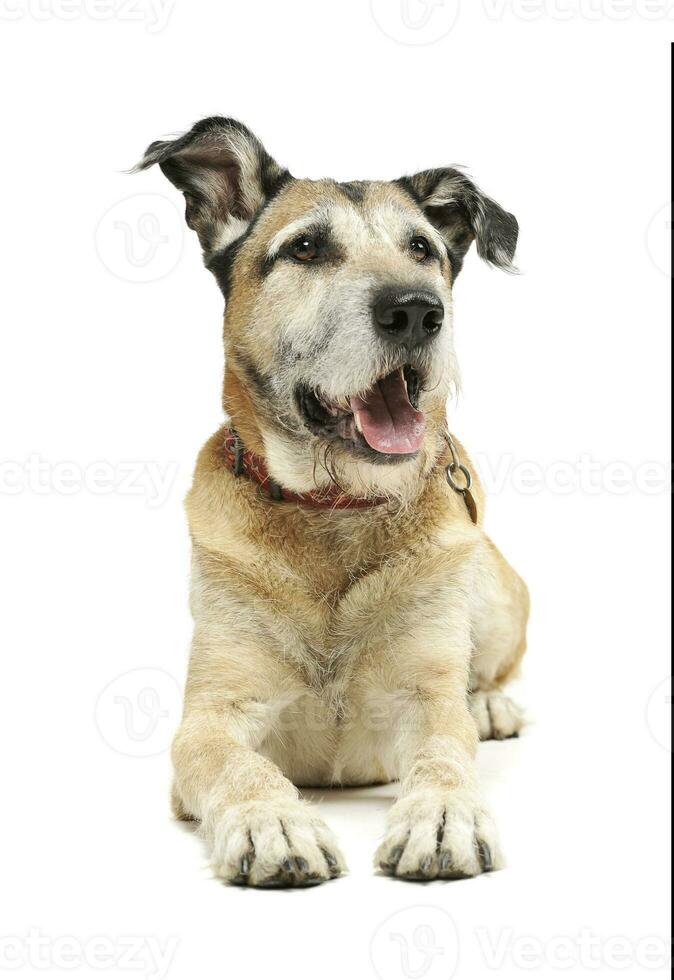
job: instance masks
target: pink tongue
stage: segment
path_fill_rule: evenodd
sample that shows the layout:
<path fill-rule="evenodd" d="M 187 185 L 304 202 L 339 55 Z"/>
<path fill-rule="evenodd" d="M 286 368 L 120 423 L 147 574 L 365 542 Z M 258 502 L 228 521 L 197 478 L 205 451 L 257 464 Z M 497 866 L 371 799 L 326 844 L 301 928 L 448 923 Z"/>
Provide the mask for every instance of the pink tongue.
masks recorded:
<path fill-rule="evenodd" d="M 409 400 L 402 371 L 400 370 L 378 382 L 365 398 L 351 397 L 351 406 L 364 436 L 369 446 L 379 452 L 389 454 L 411 454 L 416 452 L 422 444 L 425 432 L 425 415 L 415 410 Z"/>

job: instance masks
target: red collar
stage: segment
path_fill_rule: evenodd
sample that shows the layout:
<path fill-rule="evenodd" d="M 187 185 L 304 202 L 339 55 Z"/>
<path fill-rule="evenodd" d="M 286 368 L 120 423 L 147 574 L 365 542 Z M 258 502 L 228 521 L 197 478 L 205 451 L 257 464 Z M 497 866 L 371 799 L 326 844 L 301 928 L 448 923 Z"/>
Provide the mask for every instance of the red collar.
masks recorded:
<path fill-rule="evenodd" d="M 281 487 L 270 476 L 265 462 L 260 456 L 245 448 L 240 438 L 234 430 L 228 428 L 224 429 L 224 459 L 235 476 L 245 476 L 265 490 L 273 501 L 295 503 L 311 508 L 335 510 L 364 509 L 381 506 L 388 502 L 387 498 L 380 497 L 370 498 L 361 498 L 350 496 L 335 485 L 324 491 L 299 494 Z"/>
<path fill-rule="evenodd" d="M 343 510 L 350 509 L 368 509 L 389 503 L 385 497 L 361 498 L 350 496 L 333 484 L 325 491 L 299 494 L 280 487 L 269 474 L 265 462 L 261 457 L 245 448 L 240 438 L 234 430 L 225 427 L 224 434 L 224 459 L 236 477 L 245 476 L 267 491 L 272 501 L 294 503 L 316 509 Z M 463 464 L 452 436 L 447 432 L 445 436 L 451 456 L 451 462 L 445 468 L 446 478 L 453 491 L 463 497 L 470 518 L 474 525 L 478 523 L 478 513 L 477 504 L 472 492 L 473 477 L 469 468 Z"/>

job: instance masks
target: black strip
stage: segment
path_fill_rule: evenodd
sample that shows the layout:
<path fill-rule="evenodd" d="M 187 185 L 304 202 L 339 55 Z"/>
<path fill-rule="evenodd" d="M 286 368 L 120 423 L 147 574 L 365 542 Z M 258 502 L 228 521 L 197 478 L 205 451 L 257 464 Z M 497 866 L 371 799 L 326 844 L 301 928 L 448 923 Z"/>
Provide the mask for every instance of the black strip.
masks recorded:
<path fill-rule="evenodd" d="M 363 203 L 368 187 L 367 182 L 361 181 L 353 181 L 351 182 L 338 183 L 339 190 L 353 203 L 359 205 Z"/>

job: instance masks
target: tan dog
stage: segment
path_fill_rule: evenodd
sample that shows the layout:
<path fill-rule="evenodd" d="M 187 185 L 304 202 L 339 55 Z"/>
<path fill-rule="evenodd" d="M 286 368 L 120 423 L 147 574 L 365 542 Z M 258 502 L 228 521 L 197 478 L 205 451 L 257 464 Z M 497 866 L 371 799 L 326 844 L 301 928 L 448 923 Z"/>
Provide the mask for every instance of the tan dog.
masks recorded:
<path fill-rule="evenodd" d="M 522 716 L 501 690 L 524 656 L 528 590 L 480 528 L 485 503 L 480 486 L 464 495 L 470 462 L 456 442 L 452 476 L 445 407 L 458 379 L 452 340 L 452 285 L 473 240 L 482 258 L 507 269 L 514 257 L 518 223 L 457 170 L 432 171 L 389 184 L 296 180 L 274 162 L 251 132 L 235 121 L 212 117 L 177 140 L 152 144 L 139 168 L 156 163 L 185 196 L 187 222 L 199 235 L 206 262 L 226 294 L 224 407 L 229 425 L 210 439 L 200 456 L 187 506 L 194 549 L 192 604 L 195 628 L 182 724 L 174 742 L 174 807 L 180 818 L 200 820 L 216 874 L 228 881 L 257 886 L 308 885 L 338 876 L 346 866 L 331 832 L 311 806 L 301 801 L 296 786 L 357 786 L 401 780 L 401 797 L 392 810 L 375 864 L 389 875 L 415 879 L 466 877 L 498 868 L 503 863 L 495 829 L 480 797 L 475 760 L 478 739 L 516 736 Z"/>

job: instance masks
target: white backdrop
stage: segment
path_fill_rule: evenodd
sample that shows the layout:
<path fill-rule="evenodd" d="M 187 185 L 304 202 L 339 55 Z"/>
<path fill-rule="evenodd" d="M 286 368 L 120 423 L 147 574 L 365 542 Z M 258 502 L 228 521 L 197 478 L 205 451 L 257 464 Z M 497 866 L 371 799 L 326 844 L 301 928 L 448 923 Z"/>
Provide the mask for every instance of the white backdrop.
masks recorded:
<path fill-rule="evenodd" d="M 0 966 L 20 977 L 38 973 L 156 977 L 429 978 L 519 976 L 665 976 L 670 673 L 667 663 L 669 495 L 669 44 L 674 28 L 671 0 L 330 0 L 252 0 L 219 4 L 197 0 L 0 0 L 0 73 L 3 101 L 0 407 L 3 421 L 0 463 L 3 806 Z M 482 747 L 481 764 L 509 857 L 509 871 L 473 882 L 412 885 L 375 877 L 370 863 L 393 789 L 319 797 L 351 863 L 351 876 L 309 893 L 252 894 L 213 882 L 198 840 L 168 819 L 168 743 L 178 717 L 190 632 L 187 599 L 189 545 L 181 504 L 198 447 L 220 422 L 222 300 L 180 218 L 181 200 L 158 171 L 125 176 L 149 142 L 213 112 L 238 116 L 256 130 L 276 157 L 300 176 L 391 177 L 435 165 L 462 164 L 521 221 L 520 277 L 507 277 L 470 260 L 456 288 L 456 330 L 465 388 L 451 425 L 478 458 L 491 494 L 488 528 L 531 585 L 535 607 L 522 692 L 533 723 L 520 742 Z"/>

